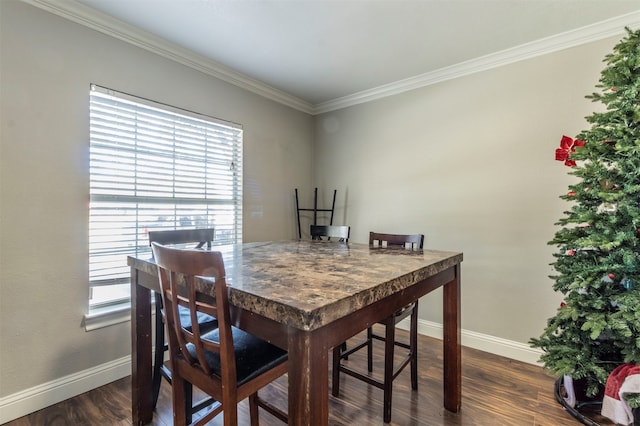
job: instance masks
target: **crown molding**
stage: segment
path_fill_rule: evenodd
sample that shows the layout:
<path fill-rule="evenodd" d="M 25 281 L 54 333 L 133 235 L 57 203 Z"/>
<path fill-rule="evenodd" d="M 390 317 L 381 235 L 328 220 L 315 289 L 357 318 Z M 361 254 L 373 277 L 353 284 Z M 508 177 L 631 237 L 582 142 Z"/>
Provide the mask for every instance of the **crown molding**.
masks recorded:
<path fill-rule="evenodd" d="M 24 2 L 159 55 L 294 109 L 313 115 L 324 113 L 368 102 L 517 62 L 615 36 L 624 34 L 624 27 L 635 29 L 640 28 L 640 10 L 577 29 L 552 36 L 419 75 L 314 105 L 299 98 L 277 89 L 216 62 L 118 20 L 75 1 L 43 0 L 21 0 Z"/>
<path fill-rule="evenodd" d="M 153 35 L 147 32 L 125 23 L 77 2 L 73 1 L 45 0 L 21 0 L 24 2 L 100 32 L 164 57 L 269 99 L 292 108 L 313 115 L 314 109 L 312 104 L 236 71 L 223 65 Z"/>
<path fill-rule="evenodd" d="M 315 105 L 313 114 L 319 114 L 332 111 L 402 93 L 408 91 L 517 62 L 619 35 L 625 34 L 624 26 L 634 29 L 640 28 L 640 10 L 574 30 L 569 31 L 494 53 L 430 72 L 359 92 Z"/>

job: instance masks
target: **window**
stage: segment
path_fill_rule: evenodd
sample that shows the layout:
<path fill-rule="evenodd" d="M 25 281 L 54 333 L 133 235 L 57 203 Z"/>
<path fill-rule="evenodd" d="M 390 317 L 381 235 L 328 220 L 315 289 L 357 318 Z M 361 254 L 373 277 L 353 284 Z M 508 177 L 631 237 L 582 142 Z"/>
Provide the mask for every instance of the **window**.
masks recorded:
<path fill-rule="evenodd" d="M 147 231 L 203 227 L 214 227 L 216 245 L 242 242 L 242 144 L 243 132 L 241 126 L 171 107 L 92 85 L 90 92 L 90 185 L 89 252 L 90 312 L 108 307 L 114 308 L 130 302 L 130 270 L 127 264 L 127 256 L 151 256 Z"/>

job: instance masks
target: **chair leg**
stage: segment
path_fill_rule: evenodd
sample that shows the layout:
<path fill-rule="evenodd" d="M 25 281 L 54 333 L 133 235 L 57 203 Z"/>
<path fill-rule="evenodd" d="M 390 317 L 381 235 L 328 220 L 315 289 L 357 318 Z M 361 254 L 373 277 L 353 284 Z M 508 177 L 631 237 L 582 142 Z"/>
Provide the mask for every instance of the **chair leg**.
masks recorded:
<path fill-rule="evenodd" d="M 418 303 L 416 300 L 410 319 L 410 341 L 411 363 L 410 367 L 411 371 L 411 384 L 413 390 L 417 390 L 418 386 L 418 334 L 417 330 L 418 326 Z"/>
<path fill-rule="evenodd" d="M 187 424 L 191 424 L 192 420 L 193 410 L 192 399 L 193 401 L 193 387 L 191 383 L 185 380 L 184 382 L 185 396 L 184 400 L 185 402 L 185 416 Z"/>
<path fill-rule="evenodd" d="M 237 400 L 235 403 L 231 403 L 225 404 L 222 412 L 223 414 L 223 426 L 238 426 Z M 258 425 L 256 424 L 254 425 L 252 422 L 252 426 Z"/>
<path fill-rule="evenodd" d="M 155 347 L 154 362 L 152 376 L 152 409 L 156 408 L 163 375 L 162 371 L 164 363 L 165 341 L 165 333 L 163 315 L 162 311 L 163 307 L 161 294 L 156 292 L 155 294 L 155 334 Z M 191 423 L 193 411 L 192 406 L 192 386 L 189 382 L 185 381 L 185 402 L 186 420 L 187 424 Z"/>
<path fill-rule="evenodd" d="M 162 379 L 161 371 L 164 360 L 164 345 L 165 347 L 164 323 L 162 315 L 162 298 L 159 292 L 154 293 L 155 299 L 155 346 L 154 363 L 152 375 L 152 392 L 153 397 L 152 402 L 152 407 L 155 411 Z"/>
<path fill-rule="evenodd" d="M 186 382 L 180 377 L 174 375 L 172 378 L 172 396 L 173 418 L 173 426 L 183 426 L 187 424 L 186 420 L 185 399 L 185 394 Z"/>
<path fill-rule="evenodd" d="M 367 367 L 369 372 L 373 372 L 373 340 L 372 336 L 373 332 L 372 327 L 368 327 L 367 330 Z"/>
<path fill-rule="evenodd" d="M 392 389 L 393 385 L 395 338 L 395 322 L 391 317 L 385 325 L 385 349 L 383 393 L 383 419 L 385 423 L 389 423 L 391 419 Z"/>
<path fill-rule="evenodd" d="M 250 395 L 249 398 L 250 418 L 250 422 L 251 426 L 259 426 L 259 409 L 257 399 L 258 399 L 257 394 L 257 392 Z"/>
<path fill-rule="evenodd" d="M 332 394 L 335 398 L 339 396 L 340 376 L 341 349 L 342 345 L 333 348 L 332 376 Z"/>

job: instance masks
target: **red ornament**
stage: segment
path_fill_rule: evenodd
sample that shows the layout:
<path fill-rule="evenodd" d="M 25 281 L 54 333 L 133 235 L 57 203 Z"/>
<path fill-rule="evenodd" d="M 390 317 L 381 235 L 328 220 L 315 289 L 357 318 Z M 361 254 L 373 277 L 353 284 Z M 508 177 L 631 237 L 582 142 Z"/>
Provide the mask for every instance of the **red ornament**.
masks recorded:
<path fill-rule="evenodd" d="M 608 276 L 609 278 L 613 280 L 615 276 L 613 273 L 609 273 Z"/>
<path fill-rule="evenodd" d="M 570 191 L 566 194 L 569 196 L 575 196 L 576 194 L 576 192 L 574 191 Z"/>
<path fill-rule="evenodd" d="M 585 141 L 575 140 L 567 136 L 563 135 L 560 144 L 560 148 L 557 148 L 555 152 L 555 159 L 559 161 L 564 161 L 564 164 L 571 167 L 576 165 L 575 161 L 570 159 L 570 153 L 575 152 L 575 147 L 580 147 L 585 145 Z"/>
<path fill-rule="evenodd" d="M 572 249 L 573 250 L 568 250 L 566 253 L 566 255 L 570 256 L 574 256 L 576 252 L 576 251 Z"/>
<path fill-rule="evenodd" d="M 565 308 L 567 305 L 565 301 L 563 301 L 560 303 L 560 307 L 562 308 Z"/>

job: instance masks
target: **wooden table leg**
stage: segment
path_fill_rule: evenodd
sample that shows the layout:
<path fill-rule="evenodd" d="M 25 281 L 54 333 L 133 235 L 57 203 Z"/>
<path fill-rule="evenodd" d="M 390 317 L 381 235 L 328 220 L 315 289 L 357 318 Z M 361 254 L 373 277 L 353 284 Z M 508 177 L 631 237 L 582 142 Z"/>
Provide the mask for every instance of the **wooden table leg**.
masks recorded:
<path fill-rule="evenodd" d="M 131 280 L 131 320 L 132 366 L 132 424 L 137 426 L 150 423 L 153 415 L 152 408 L 152 353 L 151 318 L 151 293 L 149 289 L 137 284 L 139 279 L 139 271 L 132 269 Z"/>
<path fill-rule="evenodd" d="M 461 405 L 461 309 L 460 284 L 460 265 L 455 265 L 455 279 L 444 286 L 443 291 L 443 324 L 444 322 L 443 339 L 444 351 L 443 355 L 444 369 L 444 407 L 448 410 L 454 412 L 459 412 Z"/>
<path fill-rule="evenodd" d="M 329 390 L 328 381 L 328 353 L 329 349 L 323 340 L 322 331 L 308 332 L 297 330 L 291 330 L 289 337 L 289 362 L 288 379 L 289 383 L 288 394 L 289 401 L 288 405 L 289 425 L 304 426 L 328 425 L 328 417 Z"/>

